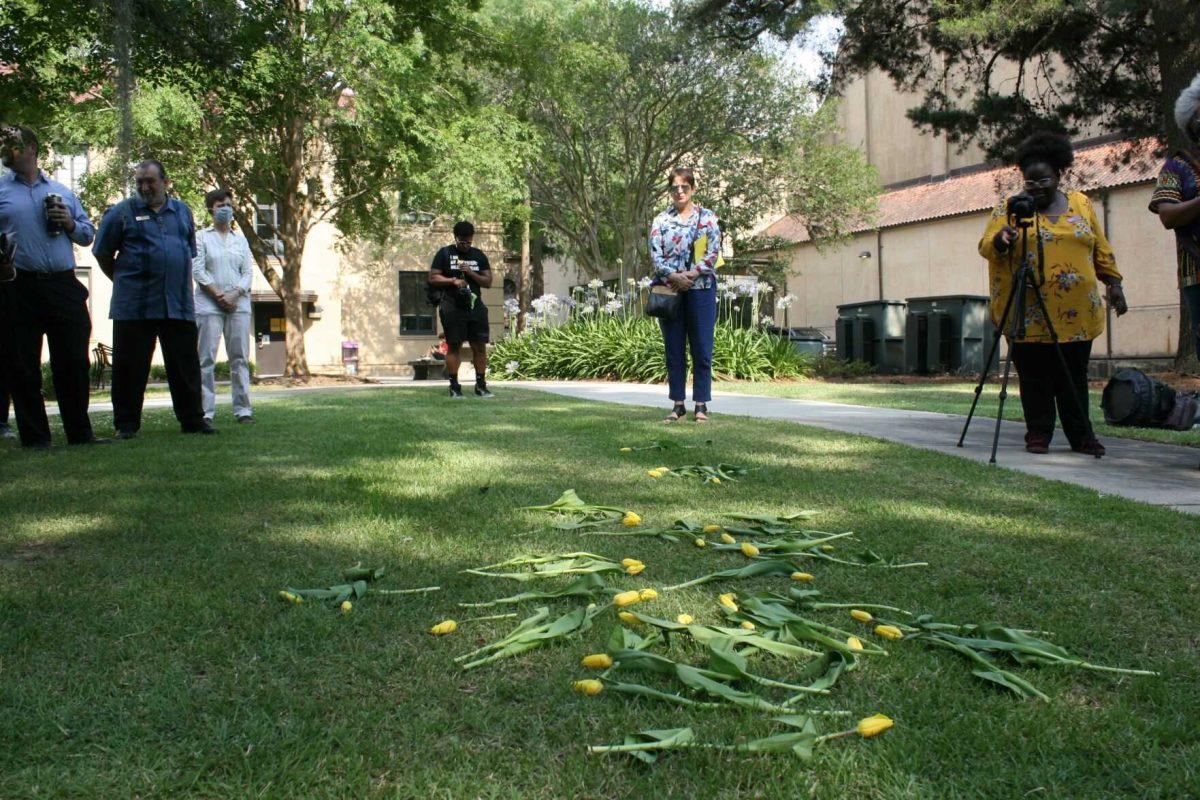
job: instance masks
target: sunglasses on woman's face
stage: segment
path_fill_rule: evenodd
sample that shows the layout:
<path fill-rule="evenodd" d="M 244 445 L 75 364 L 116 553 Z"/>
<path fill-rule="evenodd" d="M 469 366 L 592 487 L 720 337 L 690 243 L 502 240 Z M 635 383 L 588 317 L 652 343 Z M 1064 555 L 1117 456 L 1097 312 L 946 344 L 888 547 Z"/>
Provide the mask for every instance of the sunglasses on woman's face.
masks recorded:
<path fill-rule="evenodd" d="M 691 186 L 687 184 L 674 184 L 669 187 L 670 194 L 682 193 L 686 193 L 691 191 Z"/>
<path fill-rule="evenodd" d="M 1051 177 L 1047 177 L 1042 179 L 1026 180 L 1024 182 L 1024 187 L 1027 189 L 1048 188 L 1053 184 L 1055 179 Z"/>

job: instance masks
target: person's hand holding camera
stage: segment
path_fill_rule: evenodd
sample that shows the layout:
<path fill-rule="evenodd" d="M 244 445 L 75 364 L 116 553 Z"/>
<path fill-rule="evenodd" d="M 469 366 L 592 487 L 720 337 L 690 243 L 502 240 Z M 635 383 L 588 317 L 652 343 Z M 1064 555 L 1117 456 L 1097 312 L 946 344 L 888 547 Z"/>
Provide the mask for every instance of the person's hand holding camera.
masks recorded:
<path fill-rule="evenodd" d="M 68 208 L 62 204 L 57 203 L 48 207 L 45 214 L 48 221 L 57 225 L 66 233 L 69 234 L 75 230 L 76 224 Z"/>
<path fill-rule="evenodd" d="M 996 233 L 993 242 L 994 248 L 1001 253 L 1007 252 L 1016 240 L 1019 234 L 1016 228 L 1010 225 L 1006 225 Z"/>

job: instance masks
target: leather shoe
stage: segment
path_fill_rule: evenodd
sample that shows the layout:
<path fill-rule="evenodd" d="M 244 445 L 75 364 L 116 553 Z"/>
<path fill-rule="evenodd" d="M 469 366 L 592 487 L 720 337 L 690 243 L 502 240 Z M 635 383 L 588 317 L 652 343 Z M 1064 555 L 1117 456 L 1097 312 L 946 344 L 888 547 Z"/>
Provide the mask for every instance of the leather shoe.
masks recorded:
<path fill-rule="evenodd" d="M 194 434 L 213 435 L 219 432 L 206 421 L 202 421 L 201 424 L 196 427 L 183 429 L 183 433 L 188 434 Z"/>
<path fill-rule="evenodd" d="M 252 416 L 247 415 L 245 416 L 241 416 L 236 418 L 237 423 L 242 424 L 251 424 L 255 421 Z"/>
<path fill-rule="evenodd" d="M 71 446 L 88 445 L 106 445 L 114 443 L 114 439 L 110 438 L 93 437 L 91 439 L 80 442 L 72 442 Z"/>
<path fill-rule="evenodd" d="M 138 431 L 134 430 L 118 430 L 115 435 L 115 440 L 130 440 L 136 438 L 138 435 Z"/>

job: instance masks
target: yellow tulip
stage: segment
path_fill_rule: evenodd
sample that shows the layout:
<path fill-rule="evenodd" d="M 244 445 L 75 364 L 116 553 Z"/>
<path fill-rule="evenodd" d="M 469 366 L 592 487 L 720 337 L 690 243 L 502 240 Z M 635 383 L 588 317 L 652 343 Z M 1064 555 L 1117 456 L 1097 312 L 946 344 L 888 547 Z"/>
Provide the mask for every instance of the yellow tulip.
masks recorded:
<path fill-rule="evenodd" d="M 805 572 L 793 572 L 790 576 L 792 580 L 800 582 L 810 582 L 815 578 L 812 574 Z"/>
<path fill-rule="evenodd" d="M 622 566 L 627 567 L 638 565 L 644 563 L 637 559 L 631 558 L 624 558 L 621 562 Z"/>
<path fill-rule="evenodd" d="M 671 468 L 666 466 L 655 467 L 655 471 L 657 471 L 661 474 L 666 474 L 671 472 Z"/>
<path fill-rule="evenodd" d="M 287 591 L 279 591 L 279 597 L 283 600 L 291 603 L 298 604 L 303 603 L 303 598 L 297 595 Z"/>
<path fill-rule="evenodd" d="M 736 543 L 737 540 L 731 535 L 723 532 L 720 537 L 720 538 L 723 543 L 730 544 Z"/>
<path fill-rule="evenodd" d="M 750 631 L 756 630 L 756 626 L 752 622 L 748 621 L 742 621 L 740 624 L 740 628 Z"/>
<path fill-rule="evenodd" d="M 572 686 L 574 691 L 590 696 L 595 696 L 602 692 L 604 687 L 601 681 L 594 679 L 576 680 Z"/>
<path fill-rule="evenodd" d="M 879 625 L 873 630 L 877 635 L 889 640 L 893 641 L 902 639 L 904 635 L 901 630 L 894 626 L 888 625 Z"/>
<path fill-rule="evenodd" d="M 873 619 L 872 615 L 866 611 L 858 609 L 852 609 L 850 612 L 851 617 L 859 622 L 868 623 L 872 621 Z"/>
<path fill-rule="evenodd" d="M 649 477 L 658 479 L 662 477 L 662 473 L 657 470 L 648 470 L 646 473 Z"/>
<path fill-rule="evenodd" d="M 630 447 L 620 447 L 619 452 L 625 453 L 632 452 L 632 448 Z"/>
<path fill-rule="evenodd" d="M 721 479 L 717 477 L 711 477 L 710 482 L 714 484 L 719 484 L 721 483 Z"/>
<path fill-rule="evenodd" d="M 613 660 L 610 655 L 603 653 L 586 655 L 581 662 L 582 666 L 593 669 L 606 669 L 612 666 Z"/>
<path fill-rule="evenodd" d="M 658 595 L 657 591 L 652 588 L 647 588 L 639 591 L 639 597 L 642 601 L 646 601 L 656 599 Z"/>
<path fill-rule="evenodd" d="M 636 590 L 629 590 L 615 595 L 613 599 L 614 604 L 619 608 L 623 608 L 635 604 L 641 600 L 640 593 Z"/>
<path fill-rule="evenodd" d="M 753 544 L 748 542 L 743 542 L 740 547 L 742 554 L 748 557 L 753 557 L 759 554 L 759 548 Z"/>
<path fill-rule="evenodd" d="M 351 611 L 353 607 L 351 602 L 348 599 L 340 604 L 340 609 L 342 613 L 347 613 Z"/>
<path fill-rule="evenodd" d="M 694 545 L 699 548 L 703 548 L 707 547 L 707 541 L 702 538 L 695 538 L 694 541 Z"/>
<path fill-rule="evenodd" d="M 627 567 L 625 571 L 626 575 L 635 576 L 641 573 L 645 568 L 645 564 L 638 563 L 638 564 Z"/>
<path fill-rule="evenodd" d="M 707 525 L 703 528 L 703 533 L 708 534 L 712 533 L 716 533 L 722 530 L 721 525 L 711 524 Z"/>
<path fill-rule="evenodd" d="M 834 545 L 830 544 L 826 544 L 821 547 L 822 550 L 826 552 L 831 552 L 836 549 Z"/>
<path fill-rule="evenodd" d="M 738 611 L 738 607 L 735 601 L 736 595 L 735 593 L 725 593 L 718 596 L 718 601 L 721 605 L 730 610 L 735 612 Z"/>
<path fill-rule="evenodd" d="M 457 627 L 456 621 L 452 620 L 446 620 L 435 625 L 430 629 L 430 633 L 436 636 L 440 636 L 450 634 L 456 631 Z"/>
<path fill-rule="evenodd" d="M 894 723 L 893 720 L 882 714 L 877 714 L 870 717 L 860 720 L 857 726 L 857 730 L 860 735 L 865 738 L 869 738 L 877 735 L 892 727 Z"/>
<path fill-rule="evenodd" d="M 846 641 L 847 646 L 852 650 L 859 651 L 863 650 L 864 646 L 861 640 L 855 636 L 849 636 Z"/>
<path fill-rule="evenodd" d="M 682 625 L 689 625 L 694 622 L 694 618 L 691 614 L 682 613 L 676 616 L 676 622 Z"/>
<path fill-rule="evenodd" d="M 634 625 L 642 624 L 642 621 L 637 616 L 630 612 L 626 611 L 622 611 L 618 613 L 619 619 L 627 624 Z"/>
<path fill-rule="evenodd" d="M 621 524 L 626 527 L 635 527 L 640 525 L 642 521 L 641 517 L 633 511 L 626 511 Z"/>

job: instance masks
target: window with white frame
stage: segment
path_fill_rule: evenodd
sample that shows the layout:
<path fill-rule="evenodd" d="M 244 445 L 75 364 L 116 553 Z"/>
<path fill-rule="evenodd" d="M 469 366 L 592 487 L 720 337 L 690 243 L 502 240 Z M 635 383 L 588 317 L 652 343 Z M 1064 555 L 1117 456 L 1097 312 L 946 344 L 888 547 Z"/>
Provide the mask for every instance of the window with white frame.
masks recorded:
<path fill-rule="evenodd" d="M 81 188 L 81 182 L 88 170 L 88 155 L 87 148 L 70 148 L 56 154 L 54 170 L 52 176 L 54 180 L 65 185 L 78 195 Z"/>
<path fill-rule="evenodd" d="M 255 195 L 256 204 L 255 227 L 256 233 L 264 242 L 268 243 L 274 254 L 281 256 L 284 254 L 284 244 L 278 237 L 276 226 L 278 225 L 278 211 L 276 202 L 263 202 L 263 197 Z"/>

